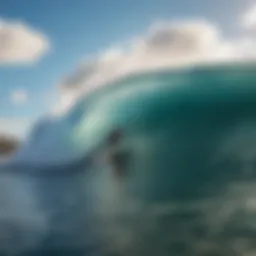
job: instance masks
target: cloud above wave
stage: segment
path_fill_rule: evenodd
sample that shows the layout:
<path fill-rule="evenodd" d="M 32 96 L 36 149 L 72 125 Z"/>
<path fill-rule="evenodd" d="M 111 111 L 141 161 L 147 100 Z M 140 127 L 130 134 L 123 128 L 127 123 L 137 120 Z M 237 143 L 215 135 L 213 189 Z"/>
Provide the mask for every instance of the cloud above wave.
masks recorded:
<path fill-rule="evenodd" d="M 244 28 L 248 30 L 252 30 L 256 29 L 256 2 L 254 3 L 252 3 L 242 15 L 241 18 L 241 24 Z"/>
<path fill-rule="evenodd" d="M 19 137 L 23 139 L 25 136 L 27 132 L 27 131 L 33 122 L 34 121 L 29 118 L 5 117 L 0 117 L 0 134 L 3 133 L 1 134 L 13 135 Z"/>
<path fill-rule="evenodd" d="M 255 39 L 251 36 L 233 39 L 226 38 L 218 26 L 206 20 L 199 20 L 168 21 L 158 22 L 152 25 L 144 35 L 135 38 L 129 43 L 122 47 L 114 47 L 92 58 L 85 61 L 78 66 L 75 71 L 66 77 L 60 85 L 61 97 L 61 102 L 55 110 L 58 112 L 70 107 L 78 96 L 105 84 L 122 76 L 143 71 L 147 71 L 166 68 L 171 68 L 185 66 L 190 66 L 199 63 L 210 63 L 228 61 L 233 61 L 250 60 L 256 58 Z"/>
<path fill-rule="evenodd" d="M 11 102 L 15 105 L 22 105 L 27 103 L 28 99 L 28 94 L 25 90 L 17 89 L 11 92 L 10 98 Z"/>
<path fill-rule="evenodd" d="M 38 31 L 24 23 L 17 21 L 10 21 L 0 20 L 0 65 L 21 64 L 26 64 L 33 63 L 38 60 L 48 51 L 50 47 L 50 43 L 48 38 L 42 32 Z"/>

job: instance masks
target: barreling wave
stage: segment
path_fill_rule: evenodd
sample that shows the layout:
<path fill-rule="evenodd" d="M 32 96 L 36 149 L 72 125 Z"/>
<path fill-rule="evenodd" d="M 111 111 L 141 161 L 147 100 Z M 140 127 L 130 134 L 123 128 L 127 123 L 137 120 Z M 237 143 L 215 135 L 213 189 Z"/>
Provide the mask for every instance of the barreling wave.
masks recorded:
<path fill-rule="evenodd" d="M 117 81 L 89 93 L 81 98 L 73 108 L 63 116 L 46 120 L 37 125 L 27 140 L 10 162 L 0 166 L 0 180 L 2 192 L 0 198 L 0 255 L 22 255 L 26 252 L 51 251 L 66 251 L 67 255 L 92 255 L 97 252 L 101 255 L 172 255 L 176 256 L 241 255 L 256 252 L 255 243 L 256 226 L 255 193 L 256 169 L 256 69 L 254 64 L 240 65 L 202 67 L 172 71 L 167 70 L 131 76 Z M 123 156 L 125 161 L 121 161 L 122 177 L 116 177 L 112 151 L 108 154 L 109 148 L 105 146 L 108 135 L 118 128 L 122 129 L 121 140 L 113 152 Z M 102 161 L 103 157 L 111 158 L 111 161 Z"/>

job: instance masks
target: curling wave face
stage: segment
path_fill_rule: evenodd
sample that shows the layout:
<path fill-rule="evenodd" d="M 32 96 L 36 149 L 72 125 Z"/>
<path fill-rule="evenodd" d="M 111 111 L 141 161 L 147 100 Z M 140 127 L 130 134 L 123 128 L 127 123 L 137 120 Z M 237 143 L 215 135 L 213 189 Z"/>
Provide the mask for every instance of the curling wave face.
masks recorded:
<path fill-rule="evenodd" d="M 255 189 L 256 173 L 256 65 L 224 65 L 226 66 L 202 67 L 191 70 L 164 71 L 130 77 L 124 79 L 86 95 L 64 116 L 56 120 L 49 120 L 37 126 L 30 137 L 11 162 L 2 167 L 0 178 L 2 192 L 0 199 L 3 205 L 0 210 L 0 251 L 5 255 L 25 255 L 29 253 L 37 256 L 41 250 L 61 255 L 85 255 L 172 255 L 176 256 L 221 255 L 246 255 L 256 253 L 256 193 Z M 116 177 L 114 161 L 102 161 L 103 157 L 112 158 L 113 153 L 106 143 L 106 137 L 119 127 L 122 131 L 119 143 L 115 146 L 114 153 L 123 156 L 120 164 L 121 176 Z M 18 240 L 17 233 L 23 238 Z"/>

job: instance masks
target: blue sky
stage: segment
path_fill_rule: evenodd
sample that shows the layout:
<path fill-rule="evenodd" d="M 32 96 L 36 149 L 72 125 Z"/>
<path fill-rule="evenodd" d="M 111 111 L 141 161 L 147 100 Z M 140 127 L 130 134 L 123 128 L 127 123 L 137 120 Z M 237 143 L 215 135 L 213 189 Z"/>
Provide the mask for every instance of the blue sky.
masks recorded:
<path fill-rule="evenodd" d="M 123 42 L 134 36 L 142 34 L 150 24 L 157 20 L 171 20 L 184 19 L 205 18 L 220 25 L 223 31 L 231 36 L 241 32 L 234 25 L 241 10 L 246 7 L 246 1 L 238 0 L 181 0 L 177 1 L 167 0 L 115 0 L 47 0 L 43 1 L 37 0 L 0 0 L 0 19 L 7 21 L 20 21 L 46 35 L 50 44 L 50 50 L 36 62 L 31 64 L 25 64 L 0 65 L 0 120 L 15 119 L 33 120 L 50 110 L 57 99 L 58 91 L 57 86 L 66 74 L 70 73 L 84 57 L 94 54 L 101 50 Z M 2 125 L 2 130 L 20 135 L 27 129 L 20 121 L 20 127 L 12 125 Z M 27 100 L 21 104 L 16 104 L 9 95 L 18 90 L 26 92 Z"/>

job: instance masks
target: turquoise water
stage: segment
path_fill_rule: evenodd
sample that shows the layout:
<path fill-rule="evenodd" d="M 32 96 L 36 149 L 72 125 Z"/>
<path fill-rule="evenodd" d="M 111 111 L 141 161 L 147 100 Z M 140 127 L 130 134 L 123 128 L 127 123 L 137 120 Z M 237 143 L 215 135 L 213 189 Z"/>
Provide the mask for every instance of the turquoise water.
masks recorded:
<path fill-rule="evenodd" d="M 36 204 L 36 208 L 22 207 L 27 216 L 39 216 L 47 230 L 43 232 L 37 221 L 30 225 L 27 219 L 20 232 L 37 235 L 41 238 L 33 249 L 38 252 L 40 247 L 55 253 L 66 248 L 67 255 L 93 255 L 89 248 L 95 248 L 102 255 L 169 255 L 173 256 L 244 255 L 248 253 L 256 253 L 255 241 L 256 233 L 255 187 L 256 171 L 256 71 L 255 65 L 222 65 L 172 71 L 166 70 L 127 77 L 99 89 L 85 96 L 65 115 L 59 119 L 47 121 L 35 128 L 31 136 L 14 159 L 9 172 L 21 186 L 26 183 L 28 201 L 33 194 L 33 199 Z M 125 160 L 122 164 L 122 177 L 115 177 L 115 166 L 108 161 L 102 161 L 110 149 L 106 145 L 106 137 L 118 128 L 122 130 L 120 142 L 115 149 L 117 153 L 123 154 Z M 11 176 L 6 184 L 5 193 L 11 193 L 13 198 L 19 193 Z M 0 229 L 6 219 L 0 215 Z M 77 164 L 81 157 L 87 160 L 83 164 Z M 93 158 L 93 162 L 87 161 L 89 157 Z M 3 246 L 0 237 L 0 251 Z M 21 206 L 24 198 L 20 197 Z"/>

